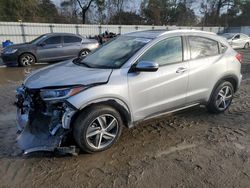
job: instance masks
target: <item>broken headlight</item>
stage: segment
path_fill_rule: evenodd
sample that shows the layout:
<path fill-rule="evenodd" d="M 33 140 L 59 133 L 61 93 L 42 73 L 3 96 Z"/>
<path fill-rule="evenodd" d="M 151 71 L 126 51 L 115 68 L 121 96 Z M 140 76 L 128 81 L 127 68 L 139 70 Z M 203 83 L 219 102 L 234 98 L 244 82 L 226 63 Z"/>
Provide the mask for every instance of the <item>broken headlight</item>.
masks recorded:
<path fill-rule="evenodd" d="M 57 100 L 64 99 L 77 94 L 78 93 L 84 90 L 86 88 L 82 86 L 77 86 L 79 87 L 68 88 L 52 89 L 45 89 L 41 90 L 40 95 L 42 99 L 46 101 L 47 100 Z"/>

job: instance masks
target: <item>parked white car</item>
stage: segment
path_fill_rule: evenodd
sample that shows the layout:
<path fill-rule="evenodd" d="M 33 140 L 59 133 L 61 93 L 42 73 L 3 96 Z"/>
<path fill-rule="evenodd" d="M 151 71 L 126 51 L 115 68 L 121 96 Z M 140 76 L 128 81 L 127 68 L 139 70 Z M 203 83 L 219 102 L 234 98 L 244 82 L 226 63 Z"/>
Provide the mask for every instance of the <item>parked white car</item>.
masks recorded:
<path fill-rule="evenodd" d="M 232 47 L 232 48 L 237 49 L 242 48 L 246 49 L 250 47 L 250 37 L 248 35 L 240 33 L 225 33 L 221 35 L 223 37 L 227 39 L 229 43 Z"/>

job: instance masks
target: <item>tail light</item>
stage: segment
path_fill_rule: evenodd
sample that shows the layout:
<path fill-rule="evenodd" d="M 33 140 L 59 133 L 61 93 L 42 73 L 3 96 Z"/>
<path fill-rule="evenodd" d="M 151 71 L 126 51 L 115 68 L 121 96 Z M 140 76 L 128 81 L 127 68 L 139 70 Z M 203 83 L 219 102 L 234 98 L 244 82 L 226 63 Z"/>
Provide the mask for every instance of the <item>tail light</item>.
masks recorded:
<path fill-rule="evenodd" d="M 243 59 L 243 58 L 242 54 L 238 53 L 236 56 L 236 58 L 241 64 Z"/>

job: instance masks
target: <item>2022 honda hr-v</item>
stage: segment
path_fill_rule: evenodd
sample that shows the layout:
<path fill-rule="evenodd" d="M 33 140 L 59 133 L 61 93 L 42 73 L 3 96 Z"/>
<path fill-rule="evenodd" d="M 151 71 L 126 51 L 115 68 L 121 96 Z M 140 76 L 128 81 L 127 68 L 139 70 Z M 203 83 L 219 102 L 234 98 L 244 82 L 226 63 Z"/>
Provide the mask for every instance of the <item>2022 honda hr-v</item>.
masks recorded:
<path fill-rule="evenodd" d="M 83 150 L 90 153 L 102 151 L 111 147 L 119 137 L 124 126 L 129 128 L 144 120 L 167 112 L 171 112 L 201 104 L 206 105 L 208 110 L 213 113 L 220 113 L 225 111 L 230 105 L 234 95 L 239 87 L 242 78 L 241 73 L 241 55 L 234 51 L 225 39 L 212 33 L 192 30 L 179 30 L 171 31 L 156 30 L 152 31 L 142 31 L 126 34 L 118 37 L 109 42 L 86 57 L 67 61 L 44 68 L 32 74 L 26 79 L 21 87 L 17 89 L 18 125 L 19 130 L 18 142 L 21 148 L 27 153 L 40 150 L 46 150 L 53 151 L 61 147 L 68 136 L 72 135 L 77 145 Z"/>

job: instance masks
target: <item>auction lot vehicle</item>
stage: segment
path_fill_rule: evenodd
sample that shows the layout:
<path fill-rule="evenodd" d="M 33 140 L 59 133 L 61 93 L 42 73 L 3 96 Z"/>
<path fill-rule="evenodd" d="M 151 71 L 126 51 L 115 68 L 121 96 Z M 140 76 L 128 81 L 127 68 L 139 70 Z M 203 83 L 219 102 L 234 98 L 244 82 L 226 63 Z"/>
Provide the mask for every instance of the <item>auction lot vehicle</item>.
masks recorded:
<path fill-rule="evenodd" d="M 232 48 L 236 49 L 240 49 L 241 48 L 246 49 L 250 47 L 250 37 L 248 35 L 241 33 L 223 33 L 225 34 L 221 34 L 221 36 L 227 39 L 229 43 L 232 47 Z"/>
<path fill-rule="evenodd" d="M 82 36 L 68 33 L 50 33 L 42 35 L 28 43 L 18 44 L 11 45 L 3 49 L 1 56 L 4 63 L 8 66 L 28 66 L 37 62 L 49 62 L 66 60 L 72 58 L 80 56 L 86 56 L 89 52 L 98 48 L 99 44 L 96 40 L 92 39 L 83 38 Z"/>
<path fill-rule="evenodd" d="M 17 140 L 21 148 L 27 153 L 34 151 L 45 150 L 54 151 L 64 146 L 65 140 L 73 136 L 76 143 L 85 152 L 92 153 L 102 151 L 111 147 L 118 139 L 124 126 L 130 128 L 144 120 L 167 113 L 177 111 L 197 105 L 206 105 L 209 112 L 216 113 L 221 113 L 228 109 L 235 93 L 239 87 L 242 79 L 241 70 L 242 56 L 234 51 L 225 39 L 212 33 L 192 30 L 177 30 L 173 31 L 156 30 L 152 31 L 141 31 L 123 35 L 109 42 L 84 58 L 70 60 L 44 68 L 32 74 L 26 79 L 21 87 L 17 89 L 17 112 L 19 135 Z"/>

